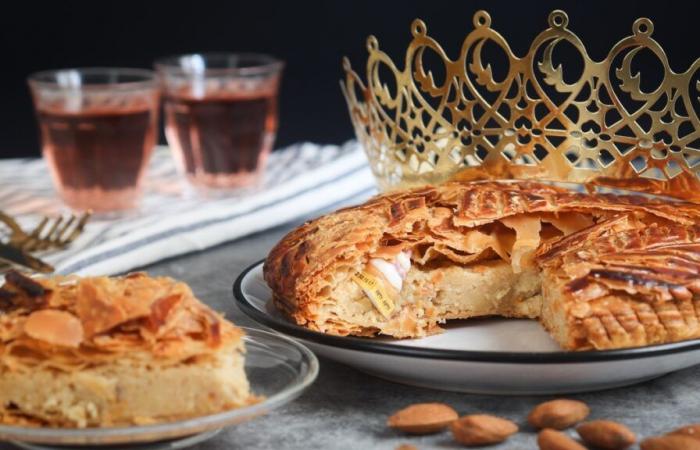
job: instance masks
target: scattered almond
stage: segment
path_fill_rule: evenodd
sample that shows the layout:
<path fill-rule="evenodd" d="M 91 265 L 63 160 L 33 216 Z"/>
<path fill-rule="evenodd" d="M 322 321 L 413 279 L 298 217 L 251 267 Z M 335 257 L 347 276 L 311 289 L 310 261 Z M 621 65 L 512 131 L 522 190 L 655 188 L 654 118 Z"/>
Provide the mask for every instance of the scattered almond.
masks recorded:
<path fill-rule="evenodd" d="M 448 405 L 441 403 L 420 403 L 411 405 L 393 414 L 387 421 L 388 426 L 410 434 L 426 434 L 435 433 L 445 429 L 451 423 L 459 417 L 456 411 Z"/>
<path fill-rule="evenodd" d="M 566 399 L 556 399 L 539 404 L 531 411 L 528 417 L 528 423 L 535 428 L 539 429 L 546 428 L 551 428 L 561 430 L 569 427 L 585 419 L 591 411 L 585 403 L 579 401 Z"/>
<path fill-rule="evenodd" d="M 31 313 L 24 324 L 24 332 L 31 337 L 51 344 L 69 347 L 78 347 L 82 342 L 84 335 L 82 324 L 78 318 L 66 311 L 50 309 L 43 309 Z"/>
<path fill-rule="evenodd" d="M 674 435 L 678 434 L 690 436 L 700 440 L 700 424 L 691 424 L 693 425 L 688 425 L 677 429 L 667 434 Z"/>
<path fill-rule="evenodd" d="M 693 437 L 681 434 L 671 434 L 669 435 L 647 438 L 640 443 L 640 450 L 700 450 L 700 440 Z"/>
<path fill-rule="evenodd" d="M 537 442 L 540 450 L 587 450 L 584 446 L 577 442 L 567 435 L 562 432 L 549 428 L 544 428 L 538 435 Z"/>
<path fill-rule="evenodd" d="M 579 425 L 576 429 L 581 438 L 586 444 L 606 450 L 622 450 L 629 447 L 636 442 L 636 436 L 629 428 L 622 424 L 613 421 L 605 420 L 594 420 Z"/>
<path fill-rule="evenodd" d="M 505 440 L 511 435 L 518 431 L 518 426 L 512 421 L 495 416 L 482 414 L 464 416 L 451 423 L 451 430 L 455 439 L 460 443 L 467 446 L 474 446 L 494 444 L 499 443 Z"/>

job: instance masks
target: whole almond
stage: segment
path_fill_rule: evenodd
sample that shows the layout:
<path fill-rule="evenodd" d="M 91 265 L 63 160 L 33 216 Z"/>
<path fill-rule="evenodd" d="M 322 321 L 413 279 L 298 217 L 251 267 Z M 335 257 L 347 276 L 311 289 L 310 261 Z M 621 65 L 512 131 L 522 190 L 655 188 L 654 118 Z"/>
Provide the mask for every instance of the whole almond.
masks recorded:
<path fill-rule="evenodd" d="M 397 449 L 394 450 L 419 450 L 414 445 L 408 444 L 402 444 L 395 448 Z"/>
<path fill-rule="evenodd" d="M 586 448 L 562 432 L 548 428 L 544 428 L 538 435 L 537 442 L 540 450 L 586 450 Z"/>
<path fill-rule="evenodd" d="M 700 424 L 692 424 L 677 429 L 670 432 L 669 435 L 673 435 L 677 434 L 684 435 L 696 438 L 696 439 L 700 439 Z"/>
<path fill-rule="evenodd" d="M 411 405 L 393 414 L 387 421 L 388 426 L 410 434 L 426 434 L 435 433 L 444 430 L 448 425 L 459 417 L 456 411 L 448 405 L 441 403 L 420 403 Z"/>
<path fill-rule="evenodd" d="M 700 450 L 700 440 L 697 439 L 690 436 L 679 434 L 673 434 L 669 435 L 647 438 L 640 443 L 640 450 Z"/>
<path fill-rule="evenodd" d="M 586 444 L 606 450 L 622 450 L 627 448 L 636 442 L 636 436 L 629 428 L 622 424 L 613 421 L 605 420 L 594 420 L 579 425 L 576 429 L 581 438 Z"/>
<path fill-rule="evenodd" d="M 476 446 L 500 443 L 518 431 L 518 426 L 513 422 L 509 420 L 495 416 L 483 414 L 478 414 L 474 415 L 468 415 L 460 418 L 451 424 L 451 430 L 455 440 L 464 445 L 469 446 Z"/>
<path fill-rule="evenodd" d="M 566 399 L 556 399 L 539 404 L 531 411 L 528 417 L 528 423 L 536 429 L 547 428 L 551 428 L 561 430 L 569 427 L 583 420 L 589 415 L 590 411 L 589 407 L 584 403 L 579 401 Z"/>

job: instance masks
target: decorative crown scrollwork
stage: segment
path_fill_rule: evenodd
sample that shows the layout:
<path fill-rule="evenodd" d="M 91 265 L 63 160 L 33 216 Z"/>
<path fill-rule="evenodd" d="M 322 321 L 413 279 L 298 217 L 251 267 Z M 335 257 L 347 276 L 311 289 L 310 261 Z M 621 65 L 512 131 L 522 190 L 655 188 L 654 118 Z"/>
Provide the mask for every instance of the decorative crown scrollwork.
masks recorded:
<path fill-rule="evenodd" d="M 450 59 L 440 45 L 428 35 L 425 23 L 415 19 L 403 68 L 398 68 L 379 47 L 376 37 L 367 38 L 366 85 L 352 69 L 347 58 L 342 62 L 347 76 L 341 83 L 358 139 L 363 144 L 381 189 L 388 190 L 399 187 L 441 182 L 450 179 L 535 179 L 616 187 L 700 202 L 700 58 L 684 73 L 674 73 L 662 48 L 652 37 L 653 23 L 644 17 L 633 22 L 633 34 L 618 42 L 603 61 L 591 60 L 581 40 L 568 29 L 568 16 L 557 9 L 549 15 L 549 27 L 534 39 L 525 57 L 515 56 L 503 36 L 491 28 L 491 17 L 484 11 L 478 11 L 473 19 L 475 29 L 467 35 L 456 59 Z M 643 52 L 657 61 L 661 71 L 658 85 L 649 90 L 634 62 Z M 560 46 L 568 46 L 582 61 L 577 75 L 565 64 L 555 62 L 554 54 Z M 499 70 L 486 60 L 494 50 L 503 53 L 508 66 Z"/>

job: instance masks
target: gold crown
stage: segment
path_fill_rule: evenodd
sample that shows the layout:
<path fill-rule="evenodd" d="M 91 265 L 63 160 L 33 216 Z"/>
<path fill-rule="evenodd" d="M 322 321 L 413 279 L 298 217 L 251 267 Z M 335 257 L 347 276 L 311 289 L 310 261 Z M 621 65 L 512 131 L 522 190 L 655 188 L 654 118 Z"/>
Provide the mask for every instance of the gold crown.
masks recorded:
<path fill-rule="evenodd" d="M 466 36 L 457 59 L 451 60 L 418 18 L 411 26 L 412 35 L 403 69 L 399 69 L 379 47 L 375 36 L 368 37 L 367 84 L 353 71 L 347 58 L 342 61 L 347 76 L 341 83 L 358 139 L 363 145 L 381 190 L 439 182 L 449 179 L 535 179 L 623 188 L 700 202 L 700 81 L 694 76 L 700 68 L 700 58 L 685 73 L 674 73 L 661 46 L 652 38 L 653 22 L 643 17 L 633 23 L 633 34 L 619 41 L 603 61 L 592 61 L 580 39 L 567 28 L 568 16 L 558 9 L 549 14 L 549 27 L 536 37 L 524 58 L 515 56 L 504 38 L 492 28 L 488 12 L 478 10 L 473 19 L 475 29 Z M 632 62 L 643 49 L 649 50 L 664 69 L 659 87 L 648 93 L 642 90 L 639 72 L 633 73 Z M 565 68 L 553 62 L 554 49 L 567 41 L 584 61 L 580 77 L 573 82 L 565 78 Z M 497 80 L 491 65 L 484 62 L 484 46 L 489 42 L 502 50 L 508 60 L 507 75 Z M 432 71 L 426 67 L 428 58 L 439 61 Z"/>

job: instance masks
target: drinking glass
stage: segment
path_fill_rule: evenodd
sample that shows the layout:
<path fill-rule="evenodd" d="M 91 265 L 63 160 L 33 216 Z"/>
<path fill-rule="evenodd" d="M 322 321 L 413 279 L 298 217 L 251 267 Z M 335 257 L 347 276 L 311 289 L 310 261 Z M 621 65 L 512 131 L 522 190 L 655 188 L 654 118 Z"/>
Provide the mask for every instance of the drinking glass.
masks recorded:
<path fill-rule="evenodd" d="M 155 65 L 162 91 L 165 122 L 165 134 L 179 168 L 192 185 L 205 191 L 248 186 L 256 182 L 264 169 L 267 157 L 273 145 L 277 128 L 277 96 L 283 63 L 269 55 L 258 54 L 214 53 L 181 55 L 157 60 Z"/>
<path fill-rule="evenodd" d="M 154 73 L 149 70 L 120 68 L 80 68 L 39 72 L 29 76 L 28 81 L 33 99 L 41 135 L 42 152 L 48 164 L 54 184 L 63 201 L 73 209 L 109 212 L 128 210 L 136 207 L 140 198 L 143 175 L 156 142 L 159 99 L 158 89 Z"/>

